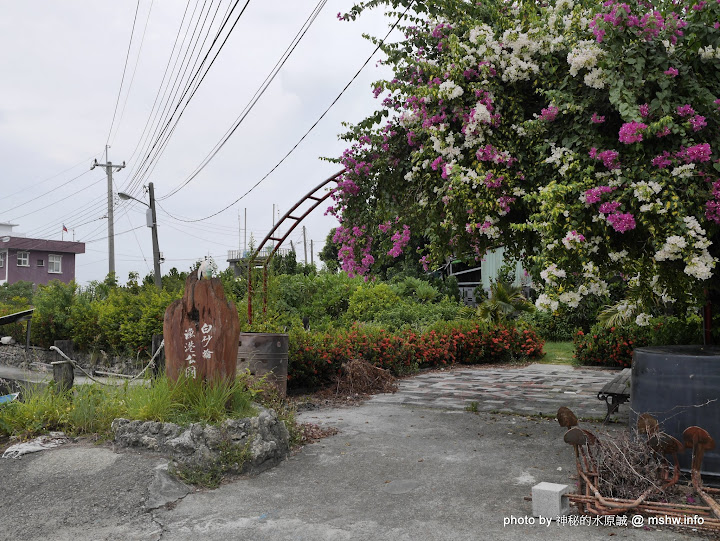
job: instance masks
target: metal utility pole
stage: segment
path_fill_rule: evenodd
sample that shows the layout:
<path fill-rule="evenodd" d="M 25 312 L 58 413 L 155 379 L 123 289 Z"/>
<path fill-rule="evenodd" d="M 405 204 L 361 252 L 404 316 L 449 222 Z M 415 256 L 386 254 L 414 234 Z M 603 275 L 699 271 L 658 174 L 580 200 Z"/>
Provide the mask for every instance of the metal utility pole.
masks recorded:
<path fill-rule="evenodd" d="M 306 228 L 307 227 L 303 226 L 303 233 L 304 253 L 304 262 L 306 266 L 307 264 L 307 247 L 306 232 Z"/>
<path fill-rule="evenodd" d="M 247 251 L 247 208 L 245 208 L 244 211 L 244 250 L 243 257 Z"/>
<path fill-rule="evenodd" d="M 96 158 L 91 168 L 92 171 L 95 167 L 104 167 L 106 171 L 107 177 L 108 207 L 108 243 L 109 265 L 109 274 L 115 274 L 115 261 L 114 238 L 114 217 L 113 186 L 112 174 L 114 169 L 118 172 L 126 166 L 124 160 L 122 165 L 113 165 L 113 163 L 107 160 L 107 147 L 106 149 L 106 163 L 102 164 L 98 163 Z"/>

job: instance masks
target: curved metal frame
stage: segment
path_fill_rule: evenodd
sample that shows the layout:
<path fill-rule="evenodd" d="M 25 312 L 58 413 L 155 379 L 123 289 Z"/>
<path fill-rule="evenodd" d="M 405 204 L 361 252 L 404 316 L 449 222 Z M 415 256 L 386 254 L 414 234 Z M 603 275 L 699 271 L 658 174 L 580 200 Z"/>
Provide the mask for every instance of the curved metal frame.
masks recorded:
<path fill-rule="evenodd" d="M 263 313 L 266 313 L 267 303 L 267 271 L 269 262 L 275 253 L 301 221 L 305 218 L 322 203 L 330 197 L 333 192 L 327 192 L 319 196 L 317 192 L 328 184 L 334 181 L 346 171 L 345 169 L 335 174 L 322 182 L 304 196 L 286 213 L 282 217 L 269 233 L 261 242 L 258 247 L 250 257 L 248 261 L 248 323 L 252 325 L 252 271 L 255 259 L 269 241 L 274 241 L 277 243 L 265 260 L 263 264 Z M 305 201 L 313 201 L 310 207 L 300 216 L 294 216 L 292 213 L 296 211 Z M 281 238 L 274 235 L 287 220 L 293 221 L 286 232 Z"/>

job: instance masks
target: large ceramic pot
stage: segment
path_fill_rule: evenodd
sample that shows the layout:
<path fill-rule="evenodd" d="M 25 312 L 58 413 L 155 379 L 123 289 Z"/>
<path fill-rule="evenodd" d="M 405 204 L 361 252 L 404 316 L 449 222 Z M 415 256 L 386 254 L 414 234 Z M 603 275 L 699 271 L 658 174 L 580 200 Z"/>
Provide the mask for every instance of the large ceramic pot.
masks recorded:
<path fill-rule="evenodd" d="M 681 441 L 683 431 L 690 426 L 701 426 L 718 442 L 716 448 L 705 453 L 703 461 L 703 473 L 720 479 L 720 347 L 704 346 L 660 346 L 635 349 L 631 377 L 631 403 L 630 426 L 635 427 L 638 414 L 649 413 L 656 417 L 661 424 L 663 430 Z M 690 469 L 691 451 L 687 450 L 680 457 L 681 469 Z"/>

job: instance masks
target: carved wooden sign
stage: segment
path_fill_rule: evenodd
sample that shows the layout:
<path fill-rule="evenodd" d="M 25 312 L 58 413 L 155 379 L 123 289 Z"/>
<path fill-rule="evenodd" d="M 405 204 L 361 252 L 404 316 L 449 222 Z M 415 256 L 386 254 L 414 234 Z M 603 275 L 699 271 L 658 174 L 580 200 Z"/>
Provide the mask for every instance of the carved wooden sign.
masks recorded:
<path fill-rule="evenodd" d="M 224 378 L 233 379 L 236 373 L 236 362 L 240 329 L 238 314 L 234 304 L 226 299 L 221 281 L 217 278 L 198 280 L 197 273 L 191 273 L 186 281 L 184 298 L 174 301 L 165 312 L 163 331 L 165 342 L 166 374 L 172 380 L 177 380 L 182 373 L 188 378 L 209 380 Z"/>

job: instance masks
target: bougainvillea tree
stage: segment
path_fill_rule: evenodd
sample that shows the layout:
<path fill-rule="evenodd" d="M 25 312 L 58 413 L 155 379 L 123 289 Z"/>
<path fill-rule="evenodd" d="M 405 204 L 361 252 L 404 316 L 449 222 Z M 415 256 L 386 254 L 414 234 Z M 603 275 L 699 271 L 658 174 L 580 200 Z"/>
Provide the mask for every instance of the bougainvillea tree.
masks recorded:
<path fill-rule="evenodd" d="M 377 83 L 373 91 L 381 104 L 376 114 L 354 126 L 342 137 L 351 144 L 339 160 L 347 169 L 335 193 L 334 212 L 342 223 L 336 233 L 343 268 L 352 273 L 371 273 L 377 256 L 390 257 L 414 249 L 430 267 L 453 257 L 480 260 L 488 249 L 504 246 L 508 255 L 523 259 L 542 291 L 536 304 L 543 309 L 574 308 L 590 297 L 605 296 L 612 282 L 624 281 L 629 295 L 616 308 L 643 325 L 654 311 L 672 306 L 675 312 L 701 304 L 718 268 L 718 232 L 720 228 L 720 129 L 720 1 L 629 1 L 563 0 L 502 2 L 371 0 L 338 17 L 351 21 L 366 9 L 381 5 L 394 10 L 406 39 L 382 46 L 395 77 Z"/>

